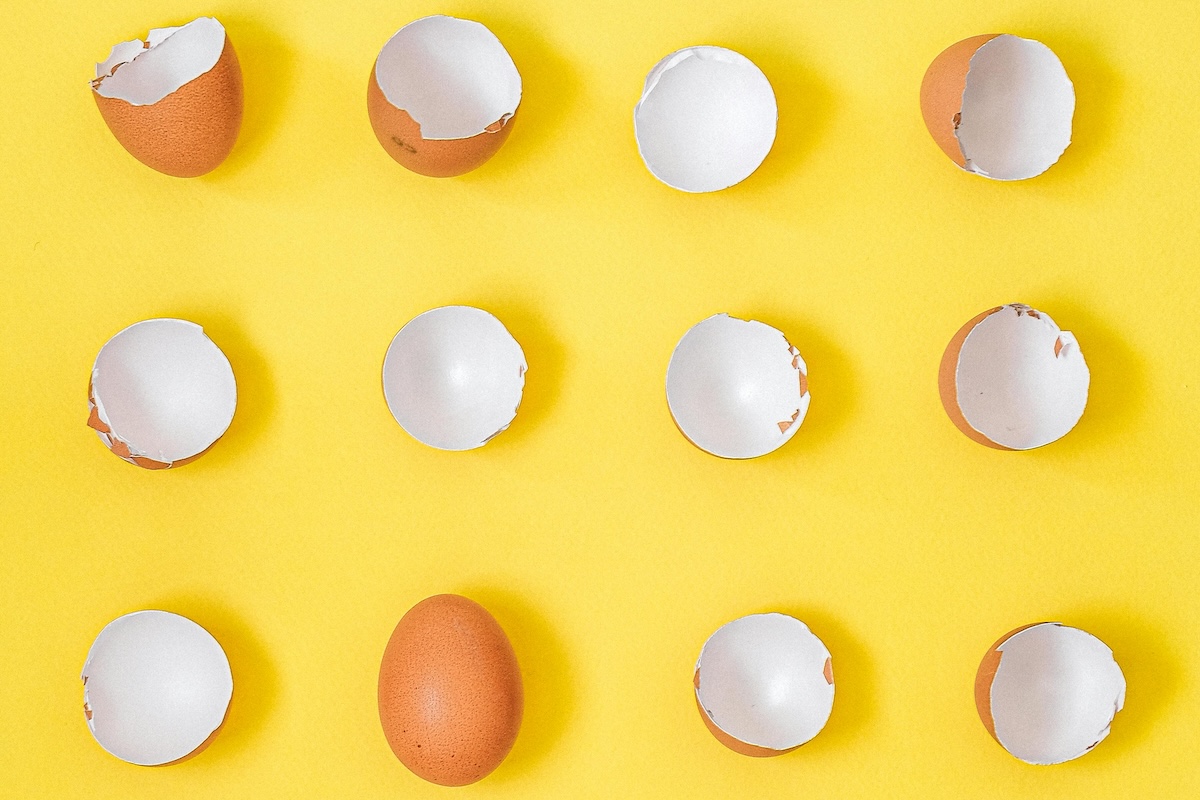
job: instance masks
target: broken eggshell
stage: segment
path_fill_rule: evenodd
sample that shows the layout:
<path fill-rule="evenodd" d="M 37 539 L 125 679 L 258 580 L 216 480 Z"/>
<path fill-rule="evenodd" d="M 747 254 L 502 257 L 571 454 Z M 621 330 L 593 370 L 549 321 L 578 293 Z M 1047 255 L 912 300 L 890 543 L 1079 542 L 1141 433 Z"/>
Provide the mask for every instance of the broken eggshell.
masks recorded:
<path fill-rule="evenodd" d="M 823 729 L 832 711 L 834 685 L 831 657 L 823 642 L 801 621 L 782 613 L 748 615 L 722 626 L 705 642 L 695 668 L 693 681 L 697 706 L 708 729 L 722 744 L 742 755 L 761 757 L 780 755 L 807 743 Z"/>
<path fill-rule="evenodd" d="M 767 78 L 751 60 L 734 51 L 718 46 L 698 46 L 681 49 L 665 57 L 648 73 L 640 100 L 634 110 L 634 129 L 638 150 L 648 170 L 663 183 L 688 193 L 715 192 L 741 182 L 756 170 L 769 153 L 775 139 L 778 113 L 775 95 Z"/>
<path fill-rule="evenodd" d="M 215 19 L 203 16 L 183 26 L 152 29 L 144 42 L 136 39 L 115 45 L 106 61 L 97 64 L 91 92 L 106 123 L 120 144 L 140 162 L 162 173 L 177 177 L 194 177 L 208 173 L 221 164 L 231 152 L 239 132 L 243 113 L 243 85 L 239 61 L 223 26 Z"/>
<path fill-rule="evenodd" d="M 237 397 L 235 378 L 228 359 L 197 324 L 177 319 L 153 319 L 134 324 L 115 335 L 101 348 L 93 367 L 88 395 L 89 425 L 110 450 L 125 461 L 147 469 L 164 469 L 190 463 L 208 450 L 224 434 L 233 420 Z"/>
<path fill-rule="evenodd" d="M 716 456 L 732 459 L 748 459 L 768 454 L 786 443 L 802 425 L 810 403 L 806 365 L 799 352 L 778 329 L 757 321 L 716 314 L 693 326 L 680 340 L 672 354 L 666 373 L 666 396 L 671 415 L 680 432 L 698 448 Z"/>
<path fill-rule="evenodd" d="M 1043 43 L 1007 34 L 989 34 L 963 40 L 945 50 L 931 63 L 922 82 L 920 102 L 925 123 L 936 143 L 962 169 L 988 178 L 1007 181 L 1027 179 L 1041 174 L 1057 162 L 1071 142 L 1075 97 L 1074 88 L 1059 58 Z"/>
<path fill-rule="evenodd" d="M 393 338 L 383 363 L 383 388 L 388 408 L 401 427 L 418 441 L 437 449 L 459 451 L 479 448 L 510 426 L 520 405 L 528 367 L 520 345 L 497 318 L 484 310 L 467 306 L 446 306 L 427 311 L 407 323 Z"/>
<path fill-rule="evenodd" d="M 1013 756 L 1032 765 L 1052 765 L 1075 759 L 1087 753 L 1109 734 L 1111 723 L 1124 704 L 1127 682 L 1109 647 L 1092 634 L 1054 621 L 1021 627 L 1003 636 L 985 655 L 978 669 L 974 693 L 980 718 L 990 735 Z"/>
<path fill-rule="evenodd" d="M 1075 336 L 1060 329 L 1048 315 L 1023 304 L 1011 304 L 988 310 L 969 321 L 953 337 L 942 358 L 939 374 L 939 393 L 950 420 L 973 441 L 1001 450 L 1026 450 L 1049 444 L 1067 434 L 1079 422 L 1087 402 L 1090 374 Z"/>
<path fill-rule="evenodd" d="M 141 766 L 169 765 L 199 754 L 212 742 L 224 723 L 233 692 L 233 680 L 229 662 L 221 646 L 208 631 L 185 617 L 164 611 L 150 610 L 123 615 L 104 627 L 89 650 L 81 675 L 84 686 L 84 712 L 90 732 L 104 750 L 124 761 Z"/>
<path fill-rule="evenodd" d="M 522 81 L 513 60 L 496 36 L 481 23 L 442 15 L 421 18 L 401 28 L 382 48 L 371 71 L 368 84 L 368 113 L 376 138 L 392 158 L 411 171 L 431 177 L 452 177 L 474 170 L 495 155 L 509 135 L 521 99 Z"/>
<path fill-rule="evenodd" d="M 515 653 L 503 629 L 486 609 L 464 596 L 445 594 L 425 599 L 407 612 L 396 626 L 388 642 L 381 663 L 378 686 L 378 708 L 384 735 L 397 758 L 418 777 L 441 786 L 461 786 L 479 781 L 498 767 L 509 753 L 519 732 L 524 706 L 523 684 Z"/>

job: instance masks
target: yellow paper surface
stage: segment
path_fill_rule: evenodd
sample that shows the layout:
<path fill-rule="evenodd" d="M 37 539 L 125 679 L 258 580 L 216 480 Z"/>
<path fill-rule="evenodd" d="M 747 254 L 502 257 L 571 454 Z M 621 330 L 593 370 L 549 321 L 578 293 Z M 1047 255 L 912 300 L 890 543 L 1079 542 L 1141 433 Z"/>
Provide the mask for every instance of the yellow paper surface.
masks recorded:
<path fill-rule="evenodd" d="M 48 0 L 5 9 L 4 144 L 0 154 L 0 614 L 0 795 L 25 798 L 446 797 L 402 768 L 382 740 L 374 704 L 378 659 L 398 617 L 427 594 L 460 591 L 487 605 L 510 634 L 526 675 L 527 717 L 515 750 L 493 777 L 459 794 L 479 798 L 960 797 L 1193 797 L 1200 793 L 1197 471 L 1200 115 L 1194 87 L 1195 3 L 942 1 L 837 3 L 691 0 L 491 3 L 137 0 L 91 3 Z M 509 144 L 478 173 L 443 182 L 409 174 L 384 155 L 366 122 L 365 85 L 376 51 L 402 23 L 439 10 L 485 21 L 507 45 L 524 77 L 525 99 Z M 145 607 L 181 612 L 213 631 L 230 655 L 237 688 L 226 730 L 199 759 L 161 770 L 128 766 L 103 753 L 85 728 L 79 672 L 92 637 L 114 616 Z M 89 95 L 90 67 L 116 42 L 204 13 L 225 22 L 246 74 L 246 126 L 231 160 L 205 179 L 168 179 L 136 163 L 108 133 Z M 993 30 L 1038 37 L 1059 53 L 1079 93 L 1074 144 L 1051 172 L 1026 183 L 998 184 L 959 172 L 925 132 L 917 104 L 919 82 L 932 57 L 957 39 Z M 109 455 L 85 425 L 88 371 L 102 342 L 129 323 L 166 314 L 200 322 L 231 358 L 241 397 L 229 435 L 199 462 L 170 473 L 143 472 Z M 947 421 L 936 394 L 937 361 L 954 330 L 979 311 L 1012 300 L 1036 305 L 1077 335 L 1092 371 L 1092 397 L 1081 425 L 1064 440 L 1034 453 L 998 453 L 970 442 Z M 692 197 L 656 183 L 637 158 L 630 117 L 645 74 L 664 53 L 699 42 L 732 46 L 761 66 L 779 94 L 779 140 L 758 173 L 727 192 Z M 1098 750 L 1061 768 L 1029 768 L 1006 755 L 985 733 L 972 703 L 974 668 L 996 636 L 1046 618 L 1084 627 L 1112 646 L 1129 682 L 1127 706 Z M 419 311 L 454 302 L 494 311 L 524 346 L 530 366 L 524 404 L 512 429 L 475 453 L 438 453 L 411 440 L 389 416 L 380 391 L 380 363 L 391 336 Z M 790 445 L 753 463 L 724 462 L 693 449 L 670 424 L 662 389 L 670 349 L 692 323 L 722 310 L 784 329 L 810 365 L 812 410 Z M 692 701 L 692 664 L 706 636 L 734 616 L 782 609 L 805 619 L 832 650 L 838 694 L 827 730 L 802 750 L 774 760 L 745 759 L 720 747 L 703 727 Z"/>

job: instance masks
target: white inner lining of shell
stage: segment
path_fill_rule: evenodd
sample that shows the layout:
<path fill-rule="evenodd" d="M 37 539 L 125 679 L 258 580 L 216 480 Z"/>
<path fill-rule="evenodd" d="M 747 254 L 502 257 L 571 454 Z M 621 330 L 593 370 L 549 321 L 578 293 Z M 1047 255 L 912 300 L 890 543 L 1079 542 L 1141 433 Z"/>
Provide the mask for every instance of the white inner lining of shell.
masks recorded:
<path fill-rule="evenodd" d="M 797 349 L 790 344 L 782 332 L 761 322 L 717 314 L 693 326 L 680 340 L 671 357 L 666 374 L 666 392 L 670 413 L 685 436 L 702 450 L 722 457 L 742 459 L 764 455 L 785 444 L 802 424 L 812 398 L 806 389 L 801 395 L 801 384 L 808 370 Z"/>
<path fill-rule="evenodd" d="M 1110 648 L 1092 634 L 1056 623 L 1044 623 L 1019 632 L 998 647 L 1001 659 L 991 687 L 991 708 L 997 739 L 1013 756 L 1034 764 L 1054 764 L 1080 757 L 1108 735 L 1113 717 L 1124 705 L 1126 682 Z"/>
<path fill-rule="evenodd" d="M 709 192 L 724 189 L 745 179 L 757 169 L 771 149 L 776 134 L 777 110 L 775 95 L 767 78 L 753 62 L 735 51 L 715 46 L 699 46 L 682 49 L 661 60 L 647 76 L 643 93 L 634 111 L 634 127 L 639 153 L 653 175 L 671 187 L 689 192 Z"/>
<path fill-rule="evenodd" d="M 826 663 L 831 657 L 824 644 L 803 622 L 784 614 L 770 613 L 746 616 L 725 625 L 713 634 L 704 645 L 697 664 L 699 684 L 696 690 L 699 702 L 714 723 L 727 734 L 745 743 L 775 750 L 787 750 L 809 741 L 823 729 L 831 713 L 835 686 L 825 678 Z"/>
<path fill-rule="evenodd" d="M 484 310 L 467 306 L 448 306 L 427 311 L 407 323 L 396 335 L 388 348 L 383 367 L 383 389 L 390 412 L 403 429 L 422 443 L 439 449 L 457 451 L 478 448 L 512 424 L 521 401 L 528 367 L 520 345 L 497 318 Z"/>
<path fill-rule="evenodd" d="M 385 44 L 378 57 L 375 68 L 376 80 L 387 101 L 406 112 L 420 125 L 422 138 L 429 140 L 448 140 L 472 137 L 501 120 L 514 116 L 521 99 L 521 78 L 511 57 L 497 37 L 481 23 L 440 15 L 419 19 L 403 27 Z"/>
<path fill-rule="evenodd" d="M 1000 180 L 1022 180 L 1041 174 L 1058 160 L 1071 142 L 1075 95 L 1073 86 L 1060 60 L 1047 46 L 1037 41 L 1006 34 L 995 37 L 981 46 L 971 58 L 962 100 L 961 117 L 956 132 L 969 171 Z"/>
<path fill-rule="evenodd" d="M 201 17 L 183 26 L 151 29 L 146 41 L 133 40 L 114 45 L 108 59 L 96 65 L 96 79 L 92 85 L 100 96 L 122 99 L 134 105 L 148 105 L 156 103 L 189 82 L 205 74 L 215 66 L 225 46 L 225 29 L 215 18 Z"/>
<path fill-rule="evenodd" d="M 236 407 L 236 382 L 228 359 L 197 324 L 177 319 L 153 319 L 134 324 L 110 339 L 99 352 L 92 372 L 92 394 L 99 418 L 111 428 L 111 435 L 127 445 L 133 454 L 169 464 L 195 455 L 210 447 L 230 427 Z"/>
<path fill-rule="evenodd" d="M 1082 416 L 1087 402 L 1090 373 L 1073 334 L 1061 330 L 1047 314 L 1019 304 L 1011 304 L 986 317 L 973 328 L 964 341 L 959 354 L 956 373 L 957 402 L 968 424 L 995 443 L 1018 450 L 1038 447 L 1059 439 L 1072 429 Z"/>
<path fill-rule="evenodd" d="M 231 699 L 234 684 L 229 663 L 219 643 L 203 628 L 185 617 L 162 611 L 140 611 L 117 618 L 102 630 L 90 648 L 82 673 L 85 707 L 91 715 L 87 725 L 98 743 L 109 753 L 129 763 L 149 766 L 169 763 L 191 754 L 221 726 Z"/>

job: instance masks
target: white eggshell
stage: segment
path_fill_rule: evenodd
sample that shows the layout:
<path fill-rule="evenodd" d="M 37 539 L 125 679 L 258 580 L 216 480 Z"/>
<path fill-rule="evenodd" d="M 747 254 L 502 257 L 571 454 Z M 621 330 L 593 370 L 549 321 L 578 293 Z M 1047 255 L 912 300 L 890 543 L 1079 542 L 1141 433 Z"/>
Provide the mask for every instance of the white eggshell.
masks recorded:
<path fill-rule="evenodd" d="M 103 97 L 120 99 L 136 106 L 153 105 L 212 69 L 220 58 L 226 41 L 225 29 L 215 18 L 202 17 L 182 26 L 151 29 L 145 41 L 131 40 L 114 45 L 106 61 L 96 64 L 96 92 Z"/>
<path fill-rule="evenodd" d="M 1090 633 L 1058 623 L 1043 623 L 1020 630 L 996 646 L 1000 659 L 990 683 L 990 712 L 994 725 L 994 737 L 1012 755 L 1031 764 L 1048 765 L 1072 760 L 1086 754 L 1109 734 L 1112 721 L 1124 703 L 1127 682 L 1109 647 Z"/>
<path fill-rule="evenodd" d="M 671 357 L 666 374 L 666 395 L 671 416 L 684 436 L 702 450 L 724 458 L 743 459 L 765 455 L 786 443 L 801 426 L 810 404 L 805 362 L 782 332 L 764 323 L 717 314 L 693 326 L 680 340 Z"/>
<path fill-rule="evenodd" d="M 515 417 L 522 398 L 527 364 L 521 347 L 498 319 L 484 310 L 467 306 L 448 306 L 427 311 L 406 324 L 392 340 L 383 363 L 383 388 L 388 407 L 396 421 L 418 441 L 438 449 L 458 451 L 480 447 L 509 426 Z"/>
<path fill-rule="evenodd" d="M 127 614 L 108 624 L 96 638 L 89 651 L 81 676 L 84 684 L 84 707 L 89 729 L 101 747 L 118 758 L 134 764 L 149 766 L 168 764 L 191 755 L 209 740 L 223 723 L 232 696 L 233 681 L 229 663 L 220 645 L 206 630 L 187 618 L 168 612 L 151 610 Z"/>
<path fill-rule="evenodd" d="M 722 626 L 706 641 L 696 665 L 695 692 L 700 709 L 710 722 L 734 741 L 725 744 L 749 755 L 768 755 L 785 752 L 809 741 L 823 729 L 831 714 L 834 697 L 831 657 L 823 642 L 802 622 L 782 613 L 748 615 Z"/>
<path fill-rule="evenodd" d="M 153 319 L 134 324 L 115 335 L 101 349 L 93 366 L 89 402 L 93 416 L 90 423 L 107 447 L 133 463 L 165 467 L 190 459 L 210 448 L 226 431 L 234 418 L 237 396 L 234 374 L 227 358 L 197 324 L 177 319 Z"/>
<path fill-rule="evenodd" d="M 775 96 L 768 79 L 754 63 L 736 51 L 714 46 L 694 46 L 677 51 L 662 59 L 648 74 L 641 98 L 634 110 L 635 138 L 643 161 L 654 176 L 671 187 L 693 193 L 718 191 L 740 182 L 754 172 L 769 153 L 775 138 L 778 114 Z"/>

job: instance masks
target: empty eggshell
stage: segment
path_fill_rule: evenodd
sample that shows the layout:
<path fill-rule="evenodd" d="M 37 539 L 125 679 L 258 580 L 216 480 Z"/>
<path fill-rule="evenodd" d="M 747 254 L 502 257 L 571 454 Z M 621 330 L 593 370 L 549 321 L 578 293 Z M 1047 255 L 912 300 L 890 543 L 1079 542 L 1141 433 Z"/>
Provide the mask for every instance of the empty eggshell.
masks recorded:
<path fill-rule="evenodd" d="M 126 150 L 141 162 L 158 171 L 175 177 L 194 177 L 211 172 L 230 154 L 239 133 L 243 111 L 243 90 L 241 70 L 235 51 L 220 21 L 203 16 L 183 26 L 152 29 L 145 41 L 133 40 L 114 45 L 108 59 L 96 65 L 96 76 L 92 83 L 93 96 L 108 127 Z"/>
<path fill-rule="evenodd" d="M 112 452 L 128 462 L 149 469 L 164 469 L 190 463 L 208 450 L 227 430 L 234 416 L 237 396 L 233 371 L 224 353 L 207 337 L 200 326 L 180 319 L 153 319 L 134 324 L 115 335 L 101 348 L 93 367 L 88 396 L 89 412 L 88 424 Z"/>
<path fill-rule="evenodd" d="M 478 448 L 509 427 L 515 417 L 522 398 L 527 366 L 522 348 L 498 319 L 484 310 L 467 306 L 447 306 L 426 311 L 406 324 L 391 341 L 383 364 L 383 389 L 390 412 L 403 429 L 420 442 L 442 450 L 458 451 Z"/>
<path fill-rule="evenodd" d="M 811 740 L 823 729 L 832 711 L 834 688 L 831 655 L 823 643 L 803 622 L 782 613 L 748 615 L 722 626 L 705 642 L 696 665 L 693 682 L 698 709 L 708 729 L 721 743 L 740 754 L 759 757 L 781 755 Z"/>
<path fill-rule="evenodd" d="M 520 671 L 513 648 L 502 628 L 486 609 L 463 596 L 448 594 L 427 598 L 408 611 L 397 625 L 387 645 L 379 671 L 378 708 L 385 737 L 397 758 L 419 778 L 445 786 L 461 786 L 479 781 L 499 766 L 514 745 L 522 719 L 524 697 Z"/>
<path fill-rule="evenodd" d="M 1126 680 L 1109 647 L 1090 633 L 1054 622 L 1022 627 L 1005 635 L 985 654 L 976 676 L 975 697 L 978 711 L 985 728 L 1001 746 L 1018 759 L 1036 765 L 1057 764 L 1080 757 L 1106 738 L 1116 713 L 1124 706 Z"/>
<path fill-rule="evenodd" d="M 150 610 L 127 614 L 106 625 L 90 648 L 81 676 L 84 686 L 84 711 L 91 734 L 107 752 L 127 762 L 145 766 L 167 765 L 198 754 L 212 742 L 225 720 L 234 687 L 229 662 L 219 643 L 203 628 L 187 618 L 169 612 Z"/>
<path fill-rule="evenodd" d="M 690 442 L 710 454 L 731 459 L 746 459 L 765 455 L 786 443 L 801 426 L 810 404 L 806 365 L 799 352 L 780 331 L 761 322 L 717 314 L 693 326 L 678 342 L 667 367 L 666 388 L 668 407 L 677 427 Z"/>
<path fill-rule="evenodd" d="M 634 129 L 639 153 L 650 172 L 663 183 L 680 190 L 694 193 L 718 191 L 738 183 L 754 172 L 769 153 L 775 139 L 778 113 L 775 95 L 767 78 L 751 60 L 734 51 L 718 46 L 696 46 L 679 50 L 662 59 L 648 74 L 640 100 L 634 109 Z"/>
<path fill-rule="evenodd" d="M 410 171 L 433 177 L 459 176 L 482 165 L 496 153 L 508 137 L 521 100 L 522 82 L 514 62 L 497 37 L 481 23 L 440 15 L 418 19 L 401 28 L 383 47 L 370 73 L 368 85 L 368 113 L 375 135 L 387 153 Z"/>
<path fill-rule="evenodd" d="M 997 449 L 1026 450 L 1049 444 L 1067 434 L 1077 423 L 1085 410 L 1091 376 L 1075 336 L 1060 329 L 1048 315 L 1023 304 L 1009 304 L 983 313 L 972 319 L 953 337 L 942 358 L 939 374 L 939 393 L 950 420 L 972 440 Z"/>
<path fill-rule="evenodd" d="M 948 156 L 966 171 L 997 180 L 1020 180 L 1038 176 L 1058 161 L 1071 142 L 1075 97 L 1074 88 L 1060 60 L 1044 43 L 1007 34 L 989 34 L 966 39 L 951 46 L 936 58 L 927 71 L 921 86 L 921 109 L 926 124 L 935 141 Z"/>

